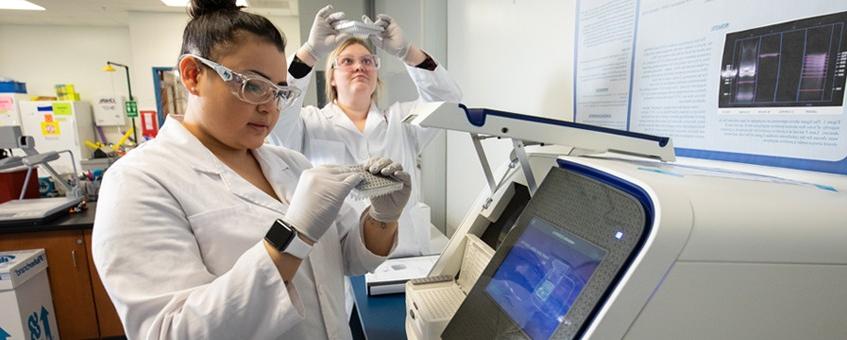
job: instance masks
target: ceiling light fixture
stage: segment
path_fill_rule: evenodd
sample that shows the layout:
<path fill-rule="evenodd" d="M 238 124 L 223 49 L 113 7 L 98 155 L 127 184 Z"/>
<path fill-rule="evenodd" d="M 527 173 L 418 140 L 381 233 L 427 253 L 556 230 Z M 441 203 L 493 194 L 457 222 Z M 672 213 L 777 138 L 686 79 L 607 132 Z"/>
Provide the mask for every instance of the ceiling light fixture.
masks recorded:
<path fill-rule="evenodd" d="M 0 9 L 5 10 L 21 10 L 42 11 L 47 10 L 43 7 L 28 1 L 24 0 L 5 0 L 0 2 Z"/>
<path fill-rule="evenodd" d="M 189 5 L 190 1 L 191 0 L 161 0 L 161 2 L 170 7 L 185 7 Z M 248 6 L 248 1 L 246 0 L 237 0 L 235 5 L 246 7 Z"/>

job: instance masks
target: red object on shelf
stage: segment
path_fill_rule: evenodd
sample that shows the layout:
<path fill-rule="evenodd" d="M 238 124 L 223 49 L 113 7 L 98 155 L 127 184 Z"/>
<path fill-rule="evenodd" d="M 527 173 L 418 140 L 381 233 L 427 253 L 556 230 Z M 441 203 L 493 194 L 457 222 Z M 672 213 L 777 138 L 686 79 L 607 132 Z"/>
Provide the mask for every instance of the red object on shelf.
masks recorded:
<path fill-rule="evenodd" d="M 155 138 L 158 132 L 159 128 L 157 113 L 156 111 L 149 110 L 143 110 L 145 111 L 140 111 L 141 119 L 142 137 Z"/>
<path fill-rule="evenodd" d="M 23 170 L 8 172 L 0 172 L 0 203 L 6 202 L 14 199 L 18 199 L 25 179 L 27 170 Z M 24 198 L 40 198 L 37 169 L 33 169 L 26 191 Z"/>

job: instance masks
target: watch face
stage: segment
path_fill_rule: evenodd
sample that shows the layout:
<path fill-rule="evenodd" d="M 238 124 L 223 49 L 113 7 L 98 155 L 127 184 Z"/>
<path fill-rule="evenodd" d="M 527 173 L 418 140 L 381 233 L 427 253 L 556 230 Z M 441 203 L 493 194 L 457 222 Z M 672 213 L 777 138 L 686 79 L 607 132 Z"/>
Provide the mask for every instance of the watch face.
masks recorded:
<path fill-rule="evenodd" d="M 276 249 L 283 252 L 291 241 L 296 235 L 295 231 L 285 223 L 280 220 L 276 220 L 267 233 L 265 237 L 266 240 L 273 244 Z"/>

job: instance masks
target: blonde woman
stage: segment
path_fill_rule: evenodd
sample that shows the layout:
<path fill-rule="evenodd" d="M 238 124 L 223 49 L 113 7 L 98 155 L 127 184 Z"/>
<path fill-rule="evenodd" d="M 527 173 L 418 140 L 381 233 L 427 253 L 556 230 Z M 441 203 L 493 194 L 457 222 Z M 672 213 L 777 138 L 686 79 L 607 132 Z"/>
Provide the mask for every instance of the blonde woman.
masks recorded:
<path fill-rule="evenodd" d="M 317 13 L 307 41 L 291 60 L 288 70 L 289 84 L 303 90 L 307 89 L 313 73 L 313 67 L 320 58 L 327 57 L 326 80 L 327 105 L 322 108 L 311 106 L 302 107 L 302 94 L 290 109 L 284 110 L 270 137 L 272 142 L 302 152 L 314 164 L 359 164 L 374 156 L 389 158 L 401 164 L 412 176 L 413 191 L 400 219 L 398 244 L 391 256 L 407 256 L 429 254 L 430 224 L 429 208 L 421 202 L 420 179 L 416 164 L 417 157 L 438 131 L 405 124 L 401 120 L 421 102 L 440 101 L 461 101 L 461 90 L 442 65 L 406 39 L 398 23 L 387 15 L 379 14 L 375 23 L 385 30 L 378 36 L 371 35 L 368 41 L 350 37 L 332 28 L 337 22 L 344 19 L 344 12 L 333 12 L 332 6 L 326 6 Z M 408 102 L 397 102 L 384 109 L 377 106 L 376 99 L 380 83 L 378 70 L 381 62 L 371 44 L 402 60 L 418 90 L 419 98 Z M 370 22 L 369 18 L 363 17 L 364 22 Z"/>

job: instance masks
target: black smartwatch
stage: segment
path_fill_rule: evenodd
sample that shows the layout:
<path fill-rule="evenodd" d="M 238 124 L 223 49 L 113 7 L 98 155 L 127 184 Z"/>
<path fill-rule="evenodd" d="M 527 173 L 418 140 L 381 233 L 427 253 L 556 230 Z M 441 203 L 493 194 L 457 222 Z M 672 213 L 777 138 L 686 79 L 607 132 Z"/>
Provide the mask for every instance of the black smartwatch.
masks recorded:
<path fill-rule="evenodd" d="M 292 225 L 281 219 L 277 219 L 270 228 L 264 239 L 276 249 L 281 252 L 287 253 L 300 259 L 305 259 L 311 250 L 312 246 L 308 244 L 299 237 L 297 231 Z"/>

